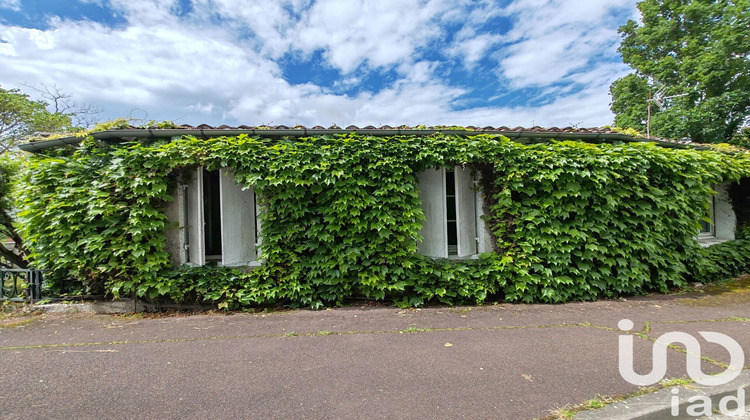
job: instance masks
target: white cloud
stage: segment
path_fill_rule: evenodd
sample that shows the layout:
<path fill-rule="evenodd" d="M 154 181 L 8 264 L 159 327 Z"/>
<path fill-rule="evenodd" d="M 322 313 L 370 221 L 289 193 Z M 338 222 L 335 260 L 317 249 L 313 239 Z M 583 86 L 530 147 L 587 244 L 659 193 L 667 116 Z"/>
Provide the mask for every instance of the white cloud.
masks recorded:
<path fill-rule="evenodd" d="M 499 63 L 504 77 L 516 88 L 542 86 L 559 81 L 576 73 L 592 71 L 607 60 L 601 60 L 602 56 L 614 56 L 620 39 L 616 31 L 618 24 L 608 17 L 613 11 L 635 9 L 635 0 L 602 0 L 594 2 L 586 0 L 517 0 L 505 9 L 506 14 L 515 17 L 516 23 L 505 39 L 509 44 L 500 56 Z"/>
<path fill-rule="evenodd" d="M 404 63 L 399 68 L 399 72 L 403 75 L 403 79 L 400 80 L 402 84 L 406 82 L 413 84 L 420 84 L 424 85 L 429 84 L 435 80 L 434 71 L 440 64 L 436 62 L 420 61 L 415 63 Z"/>
<path fill-rule="evenodd" d="M 440 35 L 440 29 L 435 21 L 445 8 L 440 0 L 325 0 L 314 3 L 290 35 L 293 41 L 293 48 L 308 54 L 321 48 L 327 60 L 335 67 L 346 73 L 356 70 L 361 64 L 366 63 L 374 67 L 393 66 L 403 62 L 409 62 L 415 50 Z"/>
<path fill-rule="evenodd" d="M 270 58 L 278 58 L 287 53 L 308 58 L 313 52 L 322 51 L 329 65 L 346 73 L 352 73 L 362 64 L 377 67 L 396 66 L 410 59 L 416 49 L 425 46 L 428 42 L 441 34 L 437 21 L 445 11 L 451 9 L 442 0 L 230 0 L 195 0 L 196 16 L 217 14 L 237 32 L 249 31 L 259 52 Z"/>
<path fill-rule="evenodd" d="M 597 54 L 611 54 L 620 38 L 605 22 L 611 8 L 634 3 L 626 0 L 596 3 L 578 0 L 519 0 L 503 10 L 490 1 L 474 2 L 466 0 L 274 0 L 194 0 L 195 11 L 186 16 L 176 16 L 177 0 L 110 0 L 110 7 L 128 23 L 113 28 L 89 21 L 51 20 L 46 30 L 0 25 L 4 42 L 0 43 L 0 83 L 7 88 L 24 82 L 54 84 L 74 94 L 77 100 L 104 106 L 110 117 L 126 116 L 132 109 L 148 110 L 148 119 L 177 119 L 186 123 L 232 124 L 377 125 L 423 124 L 490 125 L 566 125 L 583 121 L 585 126 L 610 123 L 607 89 L 610 82 L 623 74 L 623 65 L 596 58 Z M 537 94 L 550 98 L 544 105 L 521 107 L 488 106 L 455 111 L 471 87 L 459 87 L 440 77 L 448 63 L 440 57 L 456 59 L 467 69 L 483 58 L 494 57 L 510 86 L 538 88 Z M 285 80 L 277 59 L 287 54 L 306 56 L 321 50 L 328 64 L 345 75 L 327 87 L 310 83 L 294 85 Z M 377 89 L 350 95 L 336 94 L 342 90 L 354 91 L 373 71 L 394 70 L 396 79 Z M 481 29 L 499 14 L 516 16 L 516 25 L 505 35 Z M 445 25 L 461 28 L 447 46 Z M 505 85 L 481 87 L 491 93 L 507 93 Z M 586 13 L 568 8 L 586 7 Z M 428 60 L 420 53 L 432 50 Z"/>
<path fill-rule="evenodd" d="M 172 13 L 178 5 L 177 0 L 108 0 L 112 7 L 122 13 L 128 21 L 134 24 L 150 26 L 177 20 Z"/>
<path fill-rule="evenodd" d="M 19 11 L 21 8 L 21 0 L 0 0 L 0 9 L 4 8 L 16 11 Z"/>
<path fill-rule="evenodd" d="M 193 111 L 205 114 L 210 114 L 214 112 L 215 107 L 212 102 L 205 103 L 200 102 L 186 106 L 186 110 Z"/>
<path fill-rule="evenodd" d="M 539 106 L 499 107 L 481 107 L 458 111 L 453 111 L 437 116 L 439 123 L 447 125 L 504 126 L 513 127 L 518 126 L 529 127 L 535 125 L 545 127 L 578 125 L 582 127 L 593 127 L 611 124 L 612 118 L 609 113 L 601 111 L 608 109 L 608 99 L 605 89 L 598 87 L 576 92 L 569 95 L 557 96 L 549 103 Z"/>
<path fill-rule="evenodd" d="M 196 17 L 218 15 L 236 32 L 250 31 L 256 48 L 264 54 L 270 57 L 279 57 L 289 50 L 292 41 L 287 33 L 294 24 L 295 20 L 293 13 L 299 13 L 309 7 L 310 0 L 194 0 L 193 4 L 196 8 Z"/>
<path fill-rule="evenodd" d="M 466 12 L 464 8 L 454 7 L 452 11 L 443 15 L 442 19 L 447 22 L 461 25 L 461 29 L 457 31 L 452 42 L 446 49 L 447 54 L 452 57 L 460 59 L 467 69 L 473 68 L 477 61 L 487 56 L 488 51 L 494 46 L 502 42 L 505 37 L 496 31 L 508 28 L 494 28 L 496 32 L 481 31 L 484 25 L 495 20 L 505 12 L 494 0 L 483 0 L 481 1 L 467 1 L 461 6 L 471 6 L 470 11 Z"/>
<path fill-rule="evenodd" d="M 163 108 L 178 111 L 176 117 L 195 109 L 195 103 L 214 103 L 213 112 L 220 113 L 238 96 L 270 89 L 285 82 L 277 77 L 279 70 L 276 64 L 237 43 L 230 35 L 219 28 L 190 26 L 166 19 L 157 26 L 148 27 L 132 24 L 122 29 L 111 29 L 89 21 L 74 22 L 54 20 L 50 29 L 45 31 L 16 27 L 0 26 L 6 41 L 13 46 L 15 55 L 2 55 L 3 68 L 0 72 L 0 80 L 17 84 L 25 82 L 56 84 L 75 94 L 77 99 L 88 102 L 114 104 L 152 110 Z"/>
<path fill-rule="evenodd" d="M 472 68 L 474 64 L 486 56 L 489 49 L 503 40 L 503 36 L 496 34 L 477 34 L 473 28 L 466 26 L 456 34 L 456 38 L 452 44 L 447 50 L 448 55 L 461 59 L 465 67 Z"/>

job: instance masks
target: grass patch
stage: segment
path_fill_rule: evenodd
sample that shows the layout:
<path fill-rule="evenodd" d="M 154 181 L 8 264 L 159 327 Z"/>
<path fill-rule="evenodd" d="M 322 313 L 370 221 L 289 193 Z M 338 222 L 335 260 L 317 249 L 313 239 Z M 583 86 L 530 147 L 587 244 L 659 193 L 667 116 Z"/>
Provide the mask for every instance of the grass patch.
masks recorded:
<path fill-rule="evenodd" d="M 582 411 L 602 408 L 610 404 L 620 402 L 626 399 L 636 397 L 654 392 L 662 388 L 663 387 L 642 387 L 638 390 L 628 394 L 609 396 L 598 394 L 593 398 L 578 404 L 572 405 L 567 405 L 553 409 L 548 416 L 542 418 L 539 420 L 569 420 L 574 418 L 576 414 Z"/>
<path fill-rule="evenodd" d="M 40 315 L 39 313 L 28 310 L 28 306 L 22 302 L 12 302 L 7 300 L 0 303 L 0 329 L 14 328 L 28 324 L 38 319 Z"/>
<path fill-rule="evenodd" d="M 676 386 L 688 386 L 694 383 L 694 381 L 690 379 L 684 378 L 673 378 L 669 379 L 665 379 L 660 382 L 660 386 L 663 388 L 670 388 Z"/>
<path fill-rule="evenodd" d="M 695 381 L 685 378 L 669 378 L 661 381 L 658 386 L 646 387 L 642 387 L 638 390 L 628 394 L 609 396 L 598 394 L 593 398 L 582 403 L 571 405 L 569 404 L 552 410 L 550 415 L 539 420 L 564 420 L 573 419 L 577 413 L 583 411 L 603 408 L 610 404 L 620 402 L 632 398 L 655 392 L 661 389 L 679 386 L 691 386 Z"/>
<path fill-rule="evenodd" d="M 26 325 L 34 322 L 38 319 L 37 315 L 32 317 L 26 317 L 19 319 L 7 318 L 9 319 L 0 319 L 0 330 L 5 329 L 14 328 Z"/>

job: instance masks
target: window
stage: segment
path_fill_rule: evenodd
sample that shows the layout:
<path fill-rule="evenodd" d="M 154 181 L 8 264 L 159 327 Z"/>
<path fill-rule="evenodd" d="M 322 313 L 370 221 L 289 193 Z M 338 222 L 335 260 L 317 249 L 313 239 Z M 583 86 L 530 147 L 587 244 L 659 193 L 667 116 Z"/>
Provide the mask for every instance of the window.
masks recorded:
<path fill-rule="evenodd" d="M 220 176 L 219 171 L 208 171 L 204 168 L 202 172 L 203 179 L 202 186 L 203 192 L 204 234 L 205 252 L 207 261 L 221 261 L 222 251 L 221 212 L 220 181 Z"/>
<path fill-rule="evenodd" d="M 699 233 L 699 237 L 715 237 L 715 226 L 716 222 L 715 217 L 715 205 L 716 207 L 715 197 L 711 197 L 709 205 L 709 216 L 710 222 L 705 220 L 701 220 L 701 229 Z"/>
<path fill-rule="evenodd" d="M 482 201 L 469 168 L 457 167 L 423 171 L 418 176 L 420 197 L 425 218 L 420 234 L 423 239 L 418 245 L 418 250 L 421 254 L 437 258 L 466 258 L 492 249 L 489 243 L 489 235 L 481 218 L 482 210 Z"/>
<path fill-rule="evenodd" d="M 446 205 L 447 233 L 448 253 L 449 256 L 453 256 L 458 255 L 458 232 L 457 219 L 456 198 L 455 175 L 455 171 L 445 171 Z"/>
<path fill-rule="evenodd" d="M 720 184 L 712 186 L 716 193 L 710 200 L 709 205 L 709 221 L 701 220 L 701 228 L 697 237 L 698 241 L 701 246 L 707 246 L 735 239 L 735 231 L 737 220 L 731 201 L 726 184 Z"/>
<path fill-rule="evenodd" d="M 185 262 L 197 265 L 202 265 L 208 262 L 216 262 L 226 266 L 256 265 L 258 260 L 257 245 L 259 229 L 257 218 L 258 211 L 255 194 L 252 188 L 246 189 L 235 183 L 233 174 L 229 170 L 209 171 L 199 167 L 185 188 L 183 200 L 185 228 L 183 238 L 185 252 L 183 257 Z"/>

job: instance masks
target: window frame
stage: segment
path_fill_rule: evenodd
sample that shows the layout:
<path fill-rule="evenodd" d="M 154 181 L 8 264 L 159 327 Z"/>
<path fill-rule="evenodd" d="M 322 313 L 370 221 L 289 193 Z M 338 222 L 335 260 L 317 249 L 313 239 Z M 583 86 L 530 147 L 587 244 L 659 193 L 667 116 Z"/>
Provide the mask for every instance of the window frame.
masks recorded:
<path fill-rule="evenodd" d="M 447 168 L 429 169 L 417 174 L 420 200 L 422 209 L 425 216 L 420 233 L 422 241 L 418 243 L 418 252 L 429 257 L 455 260 L 471 258 L 477 258 L 480 253 L 493 249 L 489 243 L 490 236 L 482 219 L 483 200 L 477 188 L 478 181 L 475 177 L 471 168 L 459 166 Z M 453 175 L 456 235 L 455 253 L 449 239 L 449 191 L 448 184 L 451 171 Z"/>
<path fill-rule="evenodd" d="M 191 176 L 183 189 L 183 229 L 182 242 L 184 251 L 182 257 L 183 263 L 199 267 L 213 261 L 222 266 L 258 266 L 262 261 L 259 253 L 260 237 L 260 224 L 259 217 L 261 210 L 253 187 L 248 188 L 235 182 L 233 173 L 227 169 L 218 169 L 218 203 L 211 204 L 219 213 L 221 254 L 207 256 L 206 249 L 206 193 L 205 189 L 206 175 L 202 166 L 191 171 Z"/>
<path fill-rule="evenodd" d="M 737 223 L 737 218 L 732 205 L 728 190 L 728 184 L 724 183 L 720 183 L 711 186 L 715 193 L 710 196 L 711 200 L 709 204 L 710 232 L 699 231 L 696 235 L 695 238 L 700 246 L 706 247 L 735 239 L 735 231 Z"/>
<path fill-rule="evenodd" d="M 701 230 L 698 234 L 698 239 L 707 239 L 716 238 L 716 195 L 711 196 L 709 206 L 709 218 L 708 227 L 709 227 L 708 231 Z M 701 220 L 701 222 L 705 222 L 705 220 Z"/>

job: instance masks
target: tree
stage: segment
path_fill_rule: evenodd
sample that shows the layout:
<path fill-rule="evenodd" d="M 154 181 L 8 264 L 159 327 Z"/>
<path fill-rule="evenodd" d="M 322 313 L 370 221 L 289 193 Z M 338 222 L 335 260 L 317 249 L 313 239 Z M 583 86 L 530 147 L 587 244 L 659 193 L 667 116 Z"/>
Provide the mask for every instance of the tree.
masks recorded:
<path fill-rule="evenodd" d="M 25 258 L 25 251 L 23 247 L 23 241 L 14 225 L 13 209 L 11 195 L 12 180 L 11 179 L 18 168 L 19 161 L 10 157 L 7 154 L 0 156 L 0 240 L 9 240 L 13 242 L 13 249 L 7 249 L 4 245 L 0 245 L 0 265 L 8 266 L 13 265 L 23 268 L 28 268 L 28 263 Z"/>
<path fill-rule="evenodd" d="M 636 72 L 615 81 L 610 88 L 612 99 L 611 108 L 615 115 L 615 126 L 645 130 L 648 93 L 658 94 L 659 102 L 652 102 L 651 129 L 655 135 L 670 138 L 688 138 L 696 142 L 709 143 L 731 141 L 742 126 L 750 123 L 750 0 L 645 0 L 638 3 L 642 18 L 640 23 L 631 20 L 619 28 L 622 40 L 619 50 L 625 63 L 631 66 Z"/>
<path fill-rule="evenodd" d="M 748 148 L 750 148 L 750 126 L 745 126 L 737 133 L 731 142 L 733 144 Z"/>
<path fill-rule="evenodd" d="M 73 95 L 61 89 L 55 85 L 47 85 L 43 83 L 38 86 L 35 84 L 22 84 L 25 86 L 37 92 L 41 95 L 45 102 L 49 103 L 48 107 L 52 109 L 54 114 L 61 114 L 70 117 L 73 127 L 86 129 L 90 128 L 99 122 L 98 115 L 104 112 L 102 108 L 95 105 L 77 102 L 73 99 Z"/>
<path fill-rule="evenodd" d="M 42 84 L 41 87 L 26 85 L 36 91 L 46 100 L 33 100 L 27 95 L 16 89 L 7 90 L 0 87 L 0 240 L 11 240 L 15 247 L 10 251 L 0 244 L 0 255 L 5 261 L 0 261 L 0 265 L 13 265 L 23 268 L 28 267 L 22 240 L 14 225 L 14 215 L 11 194 L 11 180 L 20 163 L 9 150 L 23 138 L 45 132 L 55 132 L 68 131 L 78 127 L 88 128 L 95 120 L 95 116 L 101 113 L 101 109 L 92 105 L 80 104 L 72 100 L 72 96 L 56 87 Z"/>
<path fill-rule="evenodd" d="M 4 154 L 22 138 L 42 132 L 63 131 L 71 128 L 71 117 L 64 113 L 54 113 L 47 110 L 47 102 L 32 100 L 25 94 L 16 89 L 7 90 L 0 87 L 0 154 Z"/>
<path fill-rule="evenodd" d="M 615 124 L 617 127 L 632 128 L 642 132 L 646 132 L 646 128 L 648 109 L 646 100 L 651 89 L 646 78 L 635 74 L 630 74 L 615 81 L 610 88 L 611 95 L 616 98 L 611 104 L 611 109 L 615 115 Z"/>

